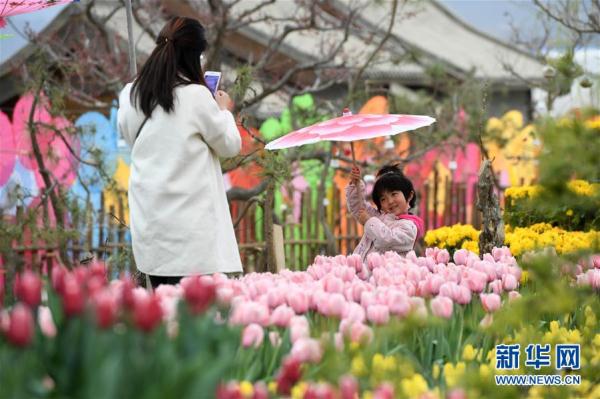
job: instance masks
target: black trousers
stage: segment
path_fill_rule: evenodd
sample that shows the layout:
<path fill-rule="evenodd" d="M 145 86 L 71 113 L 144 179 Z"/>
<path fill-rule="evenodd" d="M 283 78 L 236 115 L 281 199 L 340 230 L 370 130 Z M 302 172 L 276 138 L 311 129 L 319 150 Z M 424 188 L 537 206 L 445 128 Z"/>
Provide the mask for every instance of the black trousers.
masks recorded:
<path fill-rule="evenodd" d="M 149 275 L 150 281 L 153 288 L 155 288 L 162 284 L 170 285 L 174 285 L 179 283 L 182 278 L 183 277 L 171 276 L 157 276 Z"/>

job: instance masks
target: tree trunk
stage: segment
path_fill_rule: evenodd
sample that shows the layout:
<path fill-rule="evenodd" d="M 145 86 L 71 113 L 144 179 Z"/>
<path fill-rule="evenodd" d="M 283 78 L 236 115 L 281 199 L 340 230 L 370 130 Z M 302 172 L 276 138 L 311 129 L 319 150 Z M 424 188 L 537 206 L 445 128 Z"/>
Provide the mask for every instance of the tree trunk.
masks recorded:
<path fill-rule="evenodd" d="M 479 172 L 477 208 L 482 212 L 482 229 L 479 238 L 479 251 L 481 256 L 486 253 L 491 253 L 493 248 L 502 246 L 504 243 L 504 225 L 497 195 L 494 191 L 495 186 L 493 172 L 490 161 L 486 159 L 483 162 Z"/>
<path fill-rule="evenodd" d="M 269 180 L 267 186 L 266 196 L 264 201 L 263 214 L 264 238 L 265 244 L 265 259 L 264 270 L 259 270 L 259 272 L 269 271 L 274 272 L 276 271 L 276 262 L 273 244 L 273 232 L 274 200 L 275 182 L 273 178 L 268 178 Z"/>

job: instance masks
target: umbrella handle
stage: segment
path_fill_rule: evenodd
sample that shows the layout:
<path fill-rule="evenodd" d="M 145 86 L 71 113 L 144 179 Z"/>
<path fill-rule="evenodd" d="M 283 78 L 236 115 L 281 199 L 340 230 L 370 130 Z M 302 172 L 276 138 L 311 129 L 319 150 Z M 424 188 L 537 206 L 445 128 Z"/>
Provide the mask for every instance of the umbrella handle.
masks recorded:
<path fill-rule="evenodd" d="M 352 142 L 350 142 L 351 150 L 353 165 L 356 166 L 356 160 L 355 156 L 354 143 Z"/>

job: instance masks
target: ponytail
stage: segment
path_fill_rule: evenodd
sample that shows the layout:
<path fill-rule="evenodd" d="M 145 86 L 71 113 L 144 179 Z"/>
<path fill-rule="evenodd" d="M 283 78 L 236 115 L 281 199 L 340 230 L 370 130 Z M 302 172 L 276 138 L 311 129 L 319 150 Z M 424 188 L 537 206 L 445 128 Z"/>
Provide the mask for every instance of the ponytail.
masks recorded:
<path fill-rule="evenodd" d="M 199 22 L 191 18 L 175 17 L 169 21 L 161 31 L 156 40 L 156 46 L 141 69 L 133 84 L 131 92 L 131 102 L 141 109 L 146 117 L 150 117 L 155 107 L 159 105 L 168 113 L 174 109 L 174 96 L 173 91 L 176 86 L 191 84 L 205 84 L 200 63 L 200 56 L 206 48 L 207 44 L 204 34 L 204 29 Z"/>

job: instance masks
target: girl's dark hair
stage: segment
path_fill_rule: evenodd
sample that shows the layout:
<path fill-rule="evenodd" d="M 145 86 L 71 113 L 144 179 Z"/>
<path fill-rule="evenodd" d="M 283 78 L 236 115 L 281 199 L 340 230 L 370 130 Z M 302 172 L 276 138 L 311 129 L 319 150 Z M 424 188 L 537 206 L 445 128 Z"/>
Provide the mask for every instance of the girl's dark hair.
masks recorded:
<path fill-rule="evenodd" d="M 376 178 L 378 178 L 383 175 L 387 173 L 398 173 L 403 174 L 400 164 L 390 164 L 382 167 L 376 174 Z"/>
<path fill-rule="evenodd" d="M 396 164 L 391 166 L 384 166 L 377 174 L 378 179 L 376 181 L 373 188 L 372 195 L 373 201 L 377 207 L 378 210 L 381 211 L 381 198 L 385 192 L 401 191 L 406 199 L 408 199 L 412 192 L 412 198 L 408 201 L 410 208 L 414 207 L 416 200 L 416 194 L 412 183 L 402 172 Z M 387 168 L 387 170 L 382 173 L 380 172 Z"/>
<path fill-rule="evenodd" d="M 156 46 L 141 69 L 133 84 L 131 92 L 131 102 L 141 109 L 146 117 L 150 116 L 156 105 L 160 105 L 167 113 L 172 111 L 174 107 L 174 99 L 173 90 L 177 85 L 198 84 L 206 85 L 204 79 L 200 61 L 201 54 L 208 47 L 203 26 L 195 19 L 183 17 L 174 17 L 163 27 L 156 40 Z"/>

